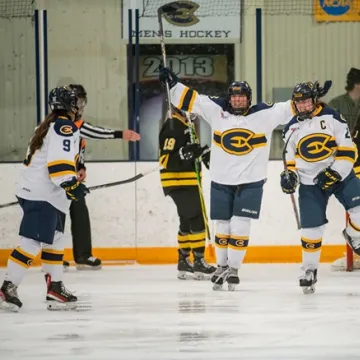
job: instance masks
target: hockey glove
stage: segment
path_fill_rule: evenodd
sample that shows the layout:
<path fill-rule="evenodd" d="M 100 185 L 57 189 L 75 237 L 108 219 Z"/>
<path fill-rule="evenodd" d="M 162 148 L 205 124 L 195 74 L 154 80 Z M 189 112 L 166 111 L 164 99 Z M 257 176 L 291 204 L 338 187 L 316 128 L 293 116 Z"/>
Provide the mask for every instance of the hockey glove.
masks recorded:
<path fill-rule="evenodd" d="M 283 192 L 287 194 L 291 194 L 295 193 L 296 188 L 298 184 L 298 176 L 294 171 L 288 170 L 289 174 L 288 177 L 285 171 L 283 171 L 280 175 L 281 187 Z"/>
<path fill-rule="evenodd" d="M 314 180 L 314 183 L 318 186 L 323 190 L 331 192 L 338 184 L 341 180 L 341 178 L 340 174 L 336 171 L 328 167 L 317 175 Z"/>
<path fill-rule="evenodd" d="M 170 89 L 175 86 L 178 82 L 179 80 L 175 73 L 172 72 L 169 68 L 160 66 L 159 69 L 159 81 L 160 81 L 162 85 L 166 86 L 166 83 L 168 83 Z"/>
<path fill-rule="evenodd" d="M 315 86 L 315 91 L 316 91 L 318 99 L 319 98 L 324 97 L 328 92 L 332 85 L 332 81 L 330 80 L 326 80 L 323 87 L 320 87 L 320 86 L 317 80 L 314 84 Z"/>
<path fill-rule="evenodd" d="M 65 182 L 60 185 L 65 191 L 66 195 L 69 200 L 77 201 L 79 199 L 84 197 L 90 192 L 86 186 L 82 183 L 78 181 L 74 176 L 73 179 L 70 181 Z"/>

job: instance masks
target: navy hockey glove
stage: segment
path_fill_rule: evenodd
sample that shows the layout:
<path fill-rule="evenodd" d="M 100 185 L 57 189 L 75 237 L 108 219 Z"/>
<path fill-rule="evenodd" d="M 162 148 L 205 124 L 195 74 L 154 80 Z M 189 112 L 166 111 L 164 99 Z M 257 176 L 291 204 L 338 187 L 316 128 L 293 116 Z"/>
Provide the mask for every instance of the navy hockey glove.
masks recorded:
<path fill-rule="evenodd" d="M 77 201 L 77 200 L 86 196 L 86 194 L 90 192 L 88 188 L 82 183 L 78 181 L 74 176 L 73 179 L 70 181 L 65 182 L 60 185 L 65 191 L 66 195 L 69 200 Z"/>
<path fill-rule="evenodd" d="M 280 179 L 282 191 L 287 194 L 291 194 L 295 193 L 296 188 L 298 184 L 298 178 L 297 174 L 293 171 L 289 170 L 289 176 L 286 175 L 285 171 L 283 171 L 280 175 Z"/>
<path fill-rule="evenodd" d="M 172 72 L 169 68 L 160 66 L 159 69 L 159 81 L 160 81 L 162 85 L 166 86 L 166 83 L 168 83 L 170 89 L 176 85 L 179 81 L 179 80 L 175 73 Z"/>
<path fill-rule="evenodd" d="M 322 189 L 326 191 L 333 191 L 334 189 L 338 184 L 341 180 L 341 178 L 340 174 L 336 171 L 328 167 L 317 175 L 314 180 L 314 183 Z"/>
<path fill-rule="evenodd" d="M 326 80 L 323 87 L 320 87 L 320 86 L 317 80 L 315 83 L 314 82 L 316 94 L 318 98 L 324 97 L 328 92 L 330 89 L 332 85 L 332 81 L 330 80 Z"/>

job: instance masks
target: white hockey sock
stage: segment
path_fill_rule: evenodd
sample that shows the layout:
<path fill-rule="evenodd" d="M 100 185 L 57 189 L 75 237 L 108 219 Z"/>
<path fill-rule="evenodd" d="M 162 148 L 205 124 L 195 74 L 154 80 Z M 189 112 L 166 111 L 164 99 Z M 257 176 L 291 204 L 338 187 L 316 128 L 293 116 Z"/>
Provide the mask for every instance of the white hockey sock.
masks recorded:
<path fill-rule="evenodd" d="M 239 269 L 245 257 L 249 239 L 251 223 L 251 219 L 244 217 L 233 216 L 231 220 L 231 236 L 229 240 L 228 251 L 228 265 L 233 268 Z"/>
<path fill-rule="evenodd" d="M 321 252 L 322 238 L 324 231 L 324 225 L 319 227 L 302 229 L 301 232 L 302 256 L 302 263 L 305 269 L 317 269 L 319 265 L 320 258 Z"/>
<path fill-rule="evenodd" d="M 43 244 L 42 254 L 41 255 L 41 259 L 43 266 L 44 272 L 51 274 L 51 280 L 55 282 L 62 281 L 63 277 L 63 266 L 64 244 L 64 238 L 63 233 L 56 231 L 55 233 L 54 240 L 53 244 L 49 245 L 50 244 Z"/>
<path fill-rule="evenodd" d="M 215 223 L 216 228 L 215 243 L 215 248 L 217 265 L 222 266 L 226 266 L 228 262 L 228 243 L 230 236 L 230 220 L 216 220 Z"/>
<path fill-rule="evenodd" d="M 32 264 L 34 260 L 40 251 L 41 247 L 40 242 L 21 236 L 20 239 L 20 244 L 17 248 L 13 250 L 8 259 L 7 268 L 5 276 L 5 280 L 10 281 L 17 286 L 19 286 L 27 270 Z"/>
<path fill-rule="evenodd" d="M 351 237 L 355 237 L 356 238 L 360 237 L 360 206 L 358 206 L 348 210 L 349 216 L 349 220 L 348 225 L 346 229 L 346 231 Z"/>

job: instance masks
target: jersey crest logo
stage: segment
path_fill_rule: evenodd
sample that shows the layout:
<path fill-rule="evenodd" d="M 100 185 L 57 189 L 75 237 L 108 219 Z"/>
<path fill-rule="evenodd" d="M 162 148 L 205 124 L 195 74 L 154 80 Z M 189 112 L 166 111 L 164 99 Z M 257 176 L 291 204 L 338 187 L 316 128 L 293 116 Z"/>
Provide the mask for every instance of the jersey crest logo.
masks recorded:
<path fill-rule="evenodd" d="M 214 132 L 214 136 L 213 141 L 219 146 L 226 152 L 230 154 L 239 156 L 248 154 L 256 148 L 262 147 L 266 146 L 267 140 L 265 134 L 256 134 L 250 130 L 244 129 L 230 129 L 222 133 Z"/>
<path fill-rule="evenodd" d="M 68 135 L 72 134 L 73 132 L 72 126 L 68 125 L 65 125 L 61 126 L 59 131 L 60 131 L 61 134 Z"/>
<path fill-rule="evenodd" d="M 304 137 L 300 140 L 297 146 L 297 155 L 302 159 L 307 162 L 316 162 L 321 161 L 329 157 L 333 154 L 337 147 L 336 143 L 335 138 L 327 134 L 321 133 L 314 133 L 316 134 L 311 134 Z"/>

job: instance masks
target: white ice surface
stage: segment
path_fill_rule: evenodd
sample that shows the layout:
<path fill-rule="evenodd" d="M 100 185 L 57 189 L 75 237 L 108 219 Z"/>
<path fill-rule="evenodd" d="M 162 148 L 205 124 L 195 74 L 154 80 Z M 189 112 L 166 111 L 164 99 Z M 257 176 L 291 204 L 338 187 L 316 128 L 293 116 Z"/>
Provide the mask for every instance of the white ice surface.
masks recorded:
<path fill-rule="evenodd" d="M 64 284 L 92 307 L 84 312 L 48 312 L 45 302 L 45 282 L 39 268 L 30 270 L 19 289 L 19 295 L 24 304 L 19 313 L 0 312 L 0 359 L 94 360 L 119 359 L 123 360 L 182 359 L 186 360 L 199 359 L 209 360 L 240 359 L 288 360 L 299 359 L 344 359 L 351 360 L 360 359 L 360 273 L 331 273 L 329 264 L 323 264 L 319 270 L 317 290 L 314 295 L 304 295 L 298 285 L 299 265 L 252 265 L 243 265 L 241 272 L 241 283 L 236 292 L 213 292 L 210 282 L 184 281 L 177 280 L 175 265 L 106 267 L 100 271 L 79 272 L 74 269 L 65 274 Z M 5 269 L 0 269 L 0 280 L 4 277 Z"/>

